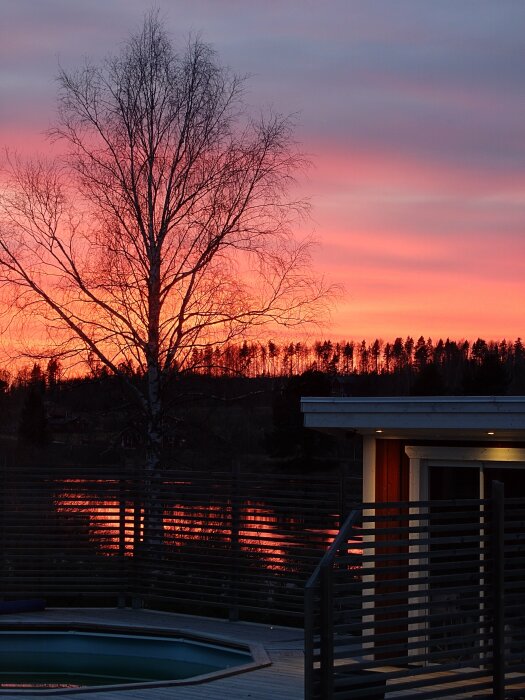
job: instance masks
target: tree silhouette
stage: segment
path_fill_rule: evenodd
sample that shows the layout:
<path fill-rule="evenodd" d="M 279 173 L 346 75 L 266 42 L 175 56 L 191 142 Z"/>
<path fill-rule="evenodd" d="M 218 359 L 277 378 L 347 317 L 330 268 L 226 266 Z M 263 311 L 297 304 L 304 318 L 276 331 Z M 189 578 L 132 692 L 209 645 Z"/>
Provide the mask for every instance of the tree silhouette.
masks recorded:
<path fill-rule="evenodd" d="M 49 439 L 48 426 L 45 407 L 43 401 L 41 388 L 35 384 L 31 384 L 28 390 L 22 408 L 20 416 L 18 434 L 20 441 L 26 444 L 38 447 L 43 447 L 48 443 Z"/>
<path fill-rule="evenodd" d="M 433 354 L 432 340 L 429 338 L 426 342 L 423 336 L 420 336 L 414 347 L 414 363 L 417 369 L 420 371 L 426 366 L 427 362 L 431 361 Z"/>
<path fill-rule="evenodd" d="M 482 357 L 477 351 L 470 361 L 468 367 L 464 380 L 464 391 L 467 394 L 480 395 L 497 395 L 504 394 L 509 383 L 509 378 L 505 366 L 496 352 L 485 350 L 486 344 L 484 345 Z"/>
<path fill-rule="evenodd" d="M 411 393 L 416 396 L 442 395 L 447 393 L 445 381 L 439 368 L 434 362 L 427 362 L 421 366 L 413 384 Z"/>
<path fill-rule="evenodd" d="M 3 283 L 11 286 L 21 309 L 41 319 L 55 343 L 49 355 L 65 358 L 82 354 L 97 373 L 109 372 L 121 377 L 142 411 L 147 438 L 147 475 L 158 475 L 161 459 L 164 382 L 180 368 L 190 364 L 194 349 L 221 344 L 272 322 L 290 326 L 317 319 L 325 303 L 327 288 L 310 272 L 310 243 L 295 240 L 291 226 L 304 206 L 285 197 L 293 176 L 304 163 L 293 142 L 291 120 L 272 114 L 254 120 L 242 102 L 243 80 L 221 66 L 211 48 L 198 40 L 190 40 L 185 51 L 175 51 L 155 11 L 146 16 L 142 29 L 127 40 L 119 54 L 99 66 L 87 64 L 75 72 L 60 71 L 59 121 L 52 134 L 68 151 L 65 161 L 51 163 L 40 160 L 24 163 L 16 157 L 10 159 L 10 178 L 1 197 L 3 220 L 0 235 L 0 265 Z M 144 381 L 132 381 L 127 370 L 133 366 Z"/>
<path fill-rule="evenodd" d="M 303 427 L 303 417 L 300 406 L 301 396 L 329 396 L 331 392 L 331 382 L 326 374 L 317 370 L 309 370 L 299 375 L 288 378 L 280 393 L 274 397 L 273 408 L 274 433 L 271 438 L 272 446 L 276 455 L 281 456 L 294 456 L 305 462 L 311 457 L 310 451 L 314 443 L 322 441 L 322 437 L 314 432 Z"/>

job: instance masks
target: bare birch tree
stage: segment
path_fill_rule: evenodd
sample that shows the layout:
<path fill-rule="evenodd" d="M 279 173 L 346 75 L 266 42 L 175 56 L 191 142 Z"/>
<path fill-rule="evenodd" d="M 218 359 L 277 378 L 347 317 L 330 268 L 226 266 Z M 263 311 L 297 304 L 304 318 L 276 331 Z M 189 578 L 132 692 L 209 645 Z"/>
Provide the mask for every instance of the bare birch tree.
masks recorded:
<path fill-rule="evenodd" d="M 224 343 L 254 327 L 274 322 L 291 326 L 316 318 L 326 290 L 310 271 L 310 244 L 294 241 L 291 222 L 301 205 L 287 200 L 288 185 L 303 161 L 292 139 L 292 123 L 275 115 L 250 120 L 243 102 L 243 80 L 220 65 L 212 49 L 199 40 L 190 40 L 182 54 L 175 51 L 156 13 L 149 14 L 141 30 L 130 37 L 120 53 L 98 66 L 88 64 L 74 72 L 60 71 L 59 118 L 51 136 L 65 144 L 66 157 L 59 162 L 22 162 L 15 157 L 10 159 L 10 174 L 1 193 L 0 268 L 4 284 L 15 291 L 17 308 L 42 318 L 62 356 L 90 355 L 128 383 L 145 417 L 149 474 L 159 470 L 162 438 L 162 388 L 166 377 L 186 363 L 193 348 L 212 343 Z M 143 384 L 131 383 L 122 368 L 132 362 L 144 378 Z"/>

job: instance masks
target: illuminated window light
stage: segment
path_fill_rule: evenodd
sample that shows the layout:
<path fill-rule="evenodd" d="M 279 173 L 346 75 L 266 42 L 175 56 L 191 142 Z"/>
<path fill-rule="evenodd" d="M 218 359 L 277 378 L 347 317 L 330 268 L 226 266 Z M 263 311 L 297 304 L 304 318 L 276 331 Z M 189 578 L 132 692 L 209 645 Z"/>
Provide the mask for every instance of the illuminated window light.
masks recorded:
<path fill-rule="evenodd" d="M 487 434 L 490 435 L 495 435 L 495 432 L 493 431 L 488 431 Z"/>
<path fill-rule="evenodd" d="M 383 432 L 383 430 L 381 429 L 377 429 L 375 432 L 379 434 Z"/>

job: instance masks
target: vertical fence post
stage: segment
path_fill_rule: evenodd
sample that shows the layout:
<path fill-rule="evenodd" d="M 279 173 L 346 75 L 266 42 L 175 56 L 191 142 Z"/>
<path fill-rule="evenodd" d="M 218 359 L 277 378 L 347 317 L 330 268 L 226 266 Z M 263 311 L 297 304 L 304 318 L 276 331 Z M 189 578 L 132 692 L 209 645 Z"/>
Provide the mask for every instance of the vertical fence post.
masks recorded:
<path fill-rule="evenodd" d="M 139 609 L 144 607 L 142 585 L 139 589 L 139 582 L 142 581 L 143 551 L 143 495 L 138 472 L 138 466 L 135 467 L 132 483 L 132 492 L 131 492 L 133 504 L 133 563 L 131 567 L 131 585 L 132 609 Z"/>
<path fill-rule="evenodd" d="M 307 586 L 305 590 L 304 605 L 305 617 L 304 630 L 304 694 L 305 700 L 314 700 L 314 626 L 315 604 L 315 589 Z"/>
<path fill-rule="evenodd" d="M 126 500 L 127 496 L 126 489 L 126 482 L 122 474 L 124 467 L 121 463 L 121 476 L 119 480 L 119 561 L 120 565 L 119 578 L 119 584 L 120 592 L 118 596 L 118 608 L 124 608 L 126 604 L 126 581 L 128 573 L 126 559 Z"/>
<path fill-rule="evenodd" d="M 492 481 L 492 518 L 493 528 L 492 537 L 493 559 L 493 598 L 494 604 L 493 623 L 493 699 L 498 700 L 503 700 L 505 691 L 505 668 L 504 627 L 505 623 L 504 614 L 504 483 L 497 481 Z"/>
<path fill-rule="evenodd" d="M 240 506 L 239 499 L 239 483 L 240 473 L 239 464 L 236 459 L 232 467 L 231 509 L 231 567 L 230 588 L 231 602 L 229 608 L 229 621 L 237 621 L 239 617 L 238 584 L 240 547 L 239 538 L 240 516 L 239 510 Z"/>
<path fill-rule="evenodd" d="M 334 660 L 334 650 L 333 646 L 334 642 L 333 617 L 333 573 L 331 564 L 321 565 L 320 574 L 320 646 L 321 696 L 322 700 L 331 700 L 333 697 L 333 690 L 334 680 L 333 676 Z"/>
<path fill-rule="evenodd" d="M 3 592 L 6 590 L 8 577 L 7 572 L 7 560 L 6 545 L 7 541 L 6 524 L 9 519 L 6 515 L 8 506 L 7 497 L 7 476 L 8 472 L 7 465 L 7 457 L 0 458 L 0 600 L 4 599 Z"/>

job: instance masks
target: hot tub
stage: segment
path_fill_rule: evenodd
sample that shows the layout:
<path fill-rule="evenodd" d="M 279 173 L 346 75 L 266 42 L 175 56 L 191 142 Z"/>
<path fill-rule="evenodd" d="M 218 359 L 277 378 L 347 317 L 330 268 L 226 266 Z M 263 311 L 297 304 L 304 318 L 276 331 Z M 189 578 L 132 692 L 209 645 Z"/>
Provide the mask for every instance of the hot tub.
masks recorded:
<path fill-rule="evenodd" d="M 26 625 L 12 629 L 0 629 L 0 696 L 14 690 L 21 694 L 59 694 L 103 690 L 169 686 L 201 682 L 267 665 L 268 661 L 260 649 L 238 645 L 225 641 L 169 632 L 164 629 L 142 629 L 81 624 L 46 626 Z"/>

